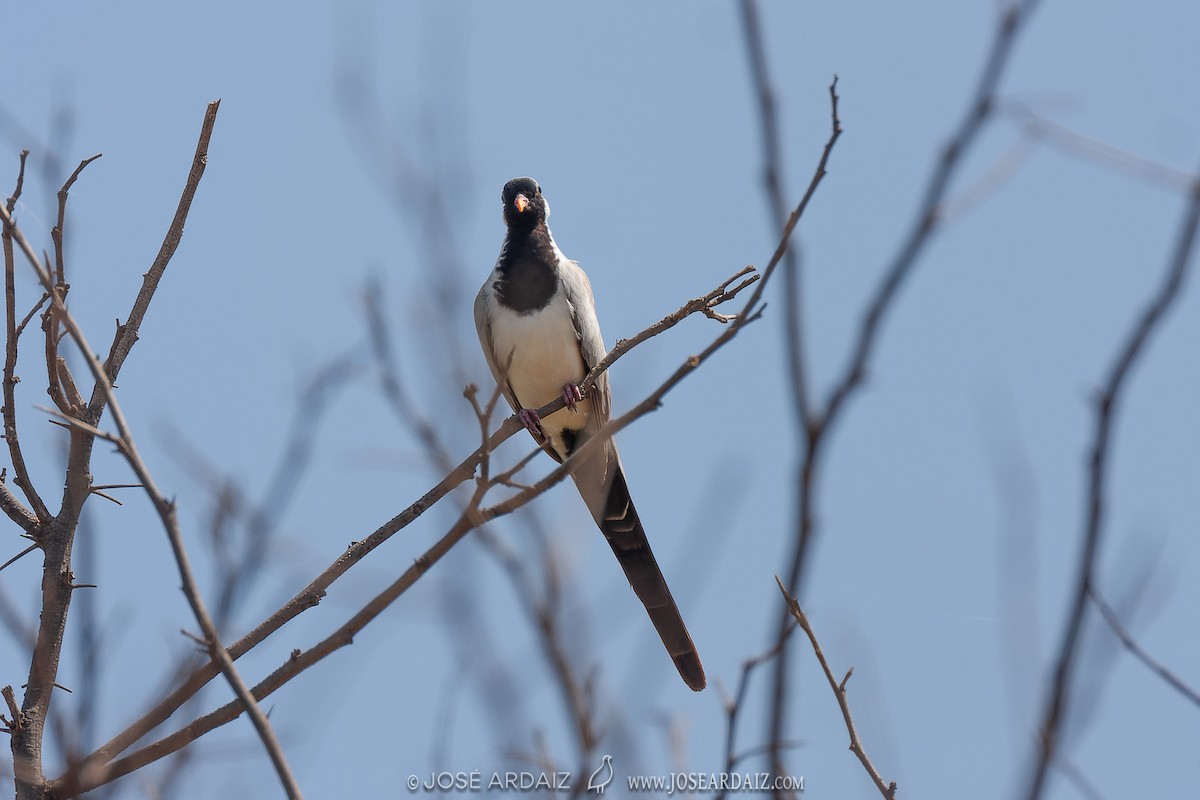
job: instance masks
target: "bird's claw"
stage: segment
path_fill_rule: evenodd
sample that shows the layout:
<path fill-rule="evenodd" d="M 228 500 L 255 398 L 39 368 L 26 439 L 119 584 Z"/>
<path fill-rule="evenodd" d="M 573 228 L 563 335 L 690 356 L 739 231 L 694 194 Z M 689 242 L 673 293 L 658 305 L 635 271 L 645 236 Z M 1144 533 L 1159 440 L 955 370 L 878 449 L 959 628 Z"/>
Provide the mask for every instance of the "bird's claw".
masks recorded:
<path fill-rule="evenodd" d="M 535 409 L 527 408 L 523 408 L 518 412 L 518 416 L 525 428 L 533 435 L 540 440 L 545 437 L 540 425 L 540 417 Z"/>
<path fill-rule="evenodd" d="M 568 383 L 563 385 L 562 396 L 567 408 L 573 412 L 577 412 L 576 404 L 583 399 L 581 392 L 577 384 Z"/>

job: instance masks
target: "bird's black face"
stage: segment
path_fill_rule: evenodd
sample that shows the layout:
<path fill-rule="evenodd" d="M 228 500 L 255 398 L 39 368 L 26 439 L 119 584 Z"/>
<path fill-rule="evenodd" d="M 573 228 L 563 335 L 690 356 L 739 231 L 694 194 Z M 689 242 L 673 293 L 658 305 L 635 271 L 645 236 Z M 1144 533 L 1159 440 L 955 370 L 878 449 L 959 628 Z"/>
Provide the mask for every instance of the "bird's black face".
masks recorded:
<path fill-rule="evenodd" d="M 508 227 L 531 228 L 540 222 L 544 223 L 548 217 L 549 207 L 537 182 L 530 177 L 512 178 L 502 190 L 503 213 L 505 222 Z"/>

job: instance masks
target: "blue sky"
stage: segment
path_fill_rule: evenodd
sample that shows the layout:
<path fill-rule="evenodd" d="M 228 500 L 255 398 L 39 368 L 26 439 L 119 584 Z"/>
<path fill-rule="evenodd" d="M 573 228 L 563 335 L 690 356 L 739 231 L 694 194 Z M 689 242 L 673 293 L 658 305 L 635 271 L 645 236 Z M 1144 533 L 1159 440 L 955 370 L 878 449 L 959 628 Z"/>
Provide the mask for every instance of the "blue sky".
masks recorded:
<path fill-rule="evenodd" d="M 72 191 L 68 235 L 72 308 L 97 344 L 126 313 L 174 211 L 207 101 L 222 98 L 208 166 L 182 242 L 120 380 L 120 400 L 161 487 L 178 497 L 190 546 L 206 577 L 209 497 L 180 455 L 179 435 L 254 497 L 264 493 L 301 388 L 320 365 L 349 352 L 362 366 L 315 426 L 314 462 L 283 519 L 267 569 L 237 615 L 238 634 L 437 480 L 411 435 L 385 408 L 371 367 L 359 293 L 377 275 L 406 386 L 460 454 L 476 441 L 462 383 L 486 380 L 469 305 L 501 246 L 500 187 L 513 175 L 535 175 L 550 198 L 556 241 L 590 273 L 608 344 L 639 330 L 748 263 L 764 265 L 776 243 L 760 186 L 759 134 L 735 5 L 619 4 L 601 12 L 567 4 L 213 4 L 204 9 L 125 3 L 10 9 L 0 175 L 14 176 L 19 149 L 34 151 L 19 220 L 38 246 L 48 247 L 56 188 L 78 159 L 103 151 Z M 849 698 L 867 751 L 907 797 L 1012 797 L 1022 784 L 1080 541 L 1092 395 L 1164 270 L 1184 203 L 1179 189 L 1030 139 L 1008 110 L 985 131 L 950 192 L 957 203 L 888 317 L 864 387 L 835 432 L 819 484 L 818 538 L 802 599 L 835 670 L 855 667 Z M 975 83 L 1000 3 L 763 4 L 791 201 L 798 199 L 828 133 L 827 84 L 838 73 L 845 133 L 801 229 L 811 379 L 822 394 L 843 366 L 862 308 L 912 219 L 923 184 Z M 551 754 L 573 767 L 569 730 L 536 640 L 503 573 L 469 540 L 354 641 L 271 698 L 272 718 L 308 797 L 401 796 L 404 778 L 436 769 L 492 771 L 542 738 Z M 765 650 L 780 602 L 774 579 L 788 549 L 794 440 L 781 348 L 782 296 L 774 285 L 767 315 L 619 439 L 633 495 L 714 684 L 735 685 L 742 660 Z M 1099 581 L 1144 647 L 1197 685 L 1197 520 L 1200 300 L 1194 275 L 1130 382 L 1118 419 Z M 1002 89 L 1006 109 L 1022 108 L 1181 173 L 1200 165 L 1199 13 L 1190 2 L 1081 4 L 1045 1 L 1021 39 Z M 595 664 L 617 768 L 631 775 L 720 767 L 726 722 L 717 689 L 695 696 L 681 684 L 574 490 L 560 487 L 536 504 L 573 592 L 564 613 L 585 662 Z M 1106 797 L 1176 797 L 1195 784 L 1200 713 L 1089 624 L 1066 754 Z M 124 505 L 90 504 L 98 555 L 96 603 L 109 644 L 96 736 L 106 740 L 148 703 L 186 643 L 176 631 L 192 626 L 166 542 L 147 502 L 127 491 Z M 848 750 L 839 712 L 808 648 L 796 647 L 791 766 L 813 797 L 870 797 L 875 791 Z M 239 664 L 251 681 L 325 635 L 399 574 L 453 519 L 440 509 L 390 541 L 335 586 L 326 600 Z M 249 725 L 238 721 L 198 745 L 211 767 L 180 796 L 269 795 L 274 778 Z M 716 334 L 714 322 L 693 319 L 628 355 L 613 371 L 616 410 L 628 408 Z M 36 346 L 26 342 L 21 414 L 40 483 L 56 488 L 56 435 L 37 413 Z M 517 679 L 520 724 L 502 734 L 490 726 L 478 673 L 495 659 Z M 2 591 L 32 617 L 39 565 L 30 557 L 2 573 Z M 763 673 L 751 693 L 738 740 L 748 749 L 764 736 Z M 27 658 L 0 647 L 0 683 L 23 684 Z M 97 452 L 96 481 L 123 482 L 130 474 L 114 456 Z M 495 527 L 515 548 L 528 547 L 527 518 Z M 453 614 L 470 617 L 471 651 L 446 629 Z M 79 683 L 80 662 L 69 647 L 61 666 L 65 684 Z M 1064 778 L 1054 777 L 1047 797 L 1079 796 Z M 435 196 L 452 222 L 442 230 L 427 213 Z M 661 720 L 676 722 L 684 742 L 674 753 Z M 35 299 L 32 276 L 22 275 L 20 306 Z M 227 689 L 214 683 L 205 707 L 225 702 Z M 136 778 L 120 794 L 141 796 Z"/>

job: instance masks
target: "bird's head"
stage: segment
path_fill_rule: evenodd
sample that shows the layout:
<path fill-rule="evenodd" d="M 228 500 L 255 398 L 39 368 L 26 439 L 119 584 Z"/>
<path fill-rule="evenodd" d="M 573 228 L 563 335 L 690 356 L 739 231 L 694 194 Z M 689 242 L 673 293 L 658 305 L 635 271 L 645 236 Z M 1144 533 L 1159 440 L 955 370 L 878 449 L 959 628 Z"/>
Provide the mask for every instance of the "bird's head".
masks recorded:
<path fill-rule="evenodd" d="M 502 195 L 504 221 L 509 228 L 531 228 L 547 220 L 549 213 L 549 206 L 537 181 L 529 177 L 519 177 L 508 181 L 503 188 Z"/>

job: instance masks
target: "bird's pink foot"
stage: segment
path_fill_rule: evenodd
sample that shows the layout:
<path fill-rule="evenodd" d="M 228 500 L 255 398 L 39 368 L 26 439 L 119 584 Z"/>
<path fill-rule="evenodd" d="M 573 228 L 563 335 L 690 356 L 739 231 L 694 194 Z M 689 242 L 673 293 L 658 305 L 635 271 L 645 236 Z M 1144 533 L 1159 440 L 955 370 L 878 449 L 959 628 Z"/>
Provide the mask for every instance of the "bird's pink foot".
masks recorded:
<path fill-rule="evenodd" d="M 568 383 L 563 385 L 562 396 L 567 408 L 573 412 L 577 412 L 576 404 L 582 400 L 582 394 L 578 386 L 572 383 Z"/>
<path fill-rule="evenodd" d="M 527 430 L 537 438 L 542 439 L 544 435 L 540 425 L 540 417 L 535 409 L 527 408 L 523 408 L 518 413 L 519 418 Z"/>

